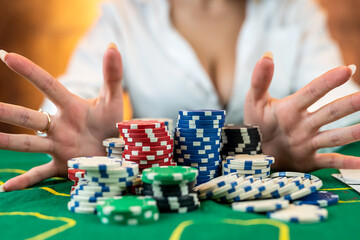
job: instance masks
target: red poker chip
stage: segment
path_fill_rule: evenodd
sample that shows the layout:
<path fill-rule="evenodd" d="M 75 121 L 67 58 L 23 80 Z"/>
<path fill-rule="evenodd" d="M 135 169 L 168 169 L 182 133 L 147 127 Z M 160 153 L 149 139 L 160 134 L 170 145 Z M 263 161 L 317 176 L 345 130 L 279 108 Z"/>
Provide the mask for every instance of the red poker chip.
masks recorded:
<path fill-rule="evenodd" d="M 143 134 L 160 133 L 168 132 L 168 131 L 166 127 L 163 127 L 159 128 L 154 128 L 138 129 L 119 129 L 120 134 L 123 135 L 125 133 Z"/>
<path fill-rule="evenodd" d="M 171 157 L 173 156 L 173 153 L 169 153 L 171 154 L 157 155 L 150 155 L 138 156 L 134 156 L 130 154 L 123 154 L 123 159 L 130 161 L 137 160 L 143 160 L 150 161 L 159 160 Z"/>
<path fill-rule="evenodd" d="M 167 141 L 171 139 L 171 136 L 164 136 L 166 137 L 150 138 L 131 138 L 123 137 L 123 138 L 125 142 L 125 144 L 129 143 L 129 142 L 133 143 L 134 142 L 151 143 L 156 142 Z"/>
<path fill-rule="evenodd" d="M 172 145 L 168 144 L 170 145 L 158 146 L 142 146 L 136 147 L 138 146 L 133 146 L 125 145 L 124 150 L 133 151 L 139 151 L 146 152 L 150 151 L 167 150 L 173 150 L 173 145 Z"/>
<path fill-rule="evenodd" d="M 129 121 L 124 121 L 116 123 L 116 127 L 119 129 L 141 129 L 154 128 L 158 128 L 165 127 L 165 122 L 160 120 L 131 120 Z"/>
<path fill-rule="evenodd" d="M 139 164 L 139 168 L 141 165 L 149 165 L 154 164 L 165 163 L 172 162 L 172 157 L 167 158 L 158 160 L 135 160 L 131 161 L 134 162 L 138 164 Z"/>
<path fill-rule="evenodd" d="M 68 168 L 68 174 L 76 174 L 78 172 L 84 172 L 85 174 L 85 170 L 70 168 Z"/>
<path fill-rule="evenodd" d="M 145 142 L 127 142 L 126 144 L 130 146 L 136 146 L 140 147 L 147 146 L 161 146 L 172 145 L 173 143 L 173 139 L 171 139 L 168 141 L 151 142 L 143 143 Z"/>
<path fill-rule="evenodd" d="M 159 132 L 157 133 L 122 133 L 123 137 L 128 138 L 154 138 L 170 136 L 169 132 Z"/>
<path fill-rule="evenodd" d="M 170 154 L 171 153 L 173 153 L 173 149 L 168 149 L 170 150 L 165 150 L 149 151 L 138 151 L 134 150 L 130 151 L 128 150 L 124 150 L 123 153 L 124 155 L 141 156 L 154 155 L 154 156 Z"/>
<path fill-rule="evenodd" d="M 151 164 L 143 165 L 139 165 L 139 169 L 144 170 L 142 169 L 155 167 L 162 166 L 176 166 L 174 165 L 175 163 L 168 161 L 170 162 L 160 163 Z"/>

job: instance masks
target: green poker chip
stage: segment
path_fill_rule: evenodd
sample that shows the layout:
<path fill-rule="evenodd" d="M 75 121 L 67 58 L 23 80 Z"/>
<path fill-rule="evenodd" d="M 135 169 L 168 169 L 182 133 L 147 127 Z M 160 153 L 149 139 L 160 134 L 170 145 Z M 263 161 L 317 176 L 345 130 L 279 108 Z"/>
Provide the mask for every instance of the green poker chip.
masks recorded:
<path fill-rule="evenodd" d="M 194 181 L 196 177 L 198 174 L 198 170 L 195 168 L 190 167 L 186 166 L 159 166 L 161 167 L 156 167 L 144 169 L 143 173 L 142 174 L 142 178 L 143 182 L 152 184 L 153 183 L 163 183 L 166 185 L 173 183 L 171 184 L 177 184 L 181 182 L 189 182 Z"/>
<path fill-rule="evenodd" d="M 137 225 L 143 223 L 148 223 L 153 222 L 158 220 L 159 216 L 159 212 L 156 201 L 153 198 L 140 196 L 121 196 L 105 200 L 103 203 L 97 206 L 97 214 L 100 219 L 102 223 L 106 224 L 113 223 L 129 225 Z"/>

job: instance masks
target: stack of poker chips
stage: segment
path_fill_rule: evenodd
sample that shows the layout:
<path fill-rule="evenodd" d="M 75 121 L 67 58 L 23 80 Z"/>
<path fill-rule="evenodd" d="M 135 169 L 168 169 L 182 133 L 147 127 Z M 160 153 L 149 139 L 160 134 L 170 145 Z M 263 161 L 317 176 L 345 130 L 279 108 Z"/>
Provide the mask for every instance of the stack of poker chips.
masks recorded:
<path fill-rule="evenodd" d="M 317 191 L 322 185 L 322 181 L 315 176 L 309 174 L 294 172 L 277 172 L 279 173 L 274 173 L 268 178 L 262 179 L 251 176 L 246 177 L 240 176 L 236 173 L 233 173 L 216 178 L 204 184 L 198 186 L 194 189 L 199 195 L 199 199 L 212 199 L 217 201 L 226 203 L 237 202 L 248 200 L 262 199 L 281 198 L 290 202 L 300 199 Z"/>
<path fill-rule="evenodd" d="M 121 138 L 109 138 L 104 140 L 103 141 L 103 146 L 105 146 L 107 154 L 108 157 L 121 158 L 122 158 L 122 154 L 124 149 L 125 143 L 125 141 Z"/>
<path fill-rule="evenodd" d="M 142 172 L 143 188 L 143 195 L 153 197 L 156 201 L 160 212 L 167 212 L 184 213 L 193 211 L 199 208 L 200 204 L 197 194 L 193 190 L 193 189 L 198 171 L 194 168 L 183 166 L 167 166 L 163 167 L 157 167 L 146 169 Z"/>
<path fill-rule="evenodd" d="M 260 130 L 258 126 L 231 125 L 225 125 L 223 129 L 221 136 L 221 155 L 223 160 L 228 156 L 233 156 L 237 154 L 262 154 L 261 142 L 262 138 Z"/>
<path fill-rule="evenodd" d="M 158 166 L 164 166 L 175 165 L 172 160 L 173 158 L 173 140 L 163 121 L 155 120 L 133 120 L 127 121 L 118 122 L 116 125 L 125 142 L 124 150 L 122 154 L 123 159 L 127 161 L 133 161 L 139 164 L 140 173 L 143 169 Z"/>
<path fill-rule="evenodd" d="M 175 150 L 175 158 L 178 164 L 178 165 L 189 166 L 197 168 L 199 172 L 197 179 L 197 184 L 201 184 L 210 180 L 220 175 L 220 142 L 221 130 L 224 124 L 226 111 L 222 110 L 196 110 L 192 111 L 179 111 L 177 126 L 175 130 L 174 137 L 175 142 L 174 146 Z"/>
<path fill-rule="evenodd" d="M 226 175 L 230 173 L 236 173 L 241 176 L 252 176 L 258 178 L 267 178 L 270 174 L 271 166 L 275 161 L 274 157 L 262 154 L 253 155 L 247 154 L 240 154 L 233 156 L 228 156 L 224 162 L 223 160 L 222 167 L 222 175 Z"/>
<path fill-rule="evenodd" d="M 76 174 L 78 181 L 77 185 L 71 190 L 71 199 L 68 203 L 68 209 L 73 212 L 80 213 L 85 213 L 92 214 L 96 213 L 96 205 L 104 200 L 116 196 L 120 196 L 127 193 L 127 188 L 133 185 L 134 180 L 136 179 L 139 171 L 138 164 L 131 162 L 123 161 L 120 159 L 100 156 L 98 157 L 79 157 L 68 160 L 68 167 L 79 170 Z"/>
<path fill-rule="evenodd" d="M 159 211 L 155 200 L 151 198 L 139 196 L 123 196 L 119 197 L 116 197 L 109 199 L 103 201 L 103 203 L 97 206 L 97 214 L 103 224 L 111 224 L 111 223 L 127 225 L 136 225 L 144 223 L 149 223 L 157 221 L 159 218 Z"/>

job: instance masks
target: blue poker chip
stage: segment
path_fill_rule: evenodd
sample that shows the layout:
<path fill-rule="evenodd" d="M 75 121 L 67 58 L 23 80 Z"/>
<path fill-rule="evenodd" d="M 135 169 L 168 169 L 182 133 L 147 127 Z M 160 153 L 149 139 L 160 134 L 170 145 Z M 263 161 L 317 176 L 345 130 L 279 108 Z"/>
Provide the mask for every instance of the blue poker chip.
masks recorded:
<path fill-rule="evenodd" d="M 198 176 L 211 175 L 215 175 L 220 173 L 219 167 L 218 169 L 209 170 L 206 170 L 200 171 L 197 167 L 198 171 Z"/>
<path fill-rule="evenodd" d="M 191 159 L 220 159 L 220 155 L 217 151 L 217 153 L 203 154 L 176 154 L 177 159 L 178 158 Z"/>
<path fill-rule="evenodd" d="M 298 205 L 307 204 L 316 205 L 321 207 L 325 207 L 337 204 L 339 200 L 339 196 L 331 192 L 327 191 L 317 191 L 313 193 L 295 201 L 294 200 L 294 204 Z"/>
<path fill-rule="evenodd" d="M 177 161 L 179 164 L 184 163 L 199 163 L 206 164 L 204 163 L 211 164 L 209 163 L 219 162 L 220 164 L 221 160 L 220 157 L 210 158 L 185 158 L 177 156 L 176 157 Z"/>
<path fill-rule="evenodd" d="M 175 145 L 174 147 L 175 149 L 186 150 L 216 150 L 220 148 L 220 144 L 216 144 L 218 145 L 211 145 L 195 146 L 179 145 Z"/>
<path fill-rule="evenodd" d="M 224 116 L 226 115 L 226 111 L 225 110 L 221 110 L 205 109 L 202 109 L 198 110 L 189 110 L 191 111 L 180 110 L 179 113 L 180 116 L 215 116 L 219 115 Z"/>
<path fill-rule="evenodd" d="M 179 124 L 192 125 L 223 125 L 225 121 L 223 120 L 183 120 L 179 119 L 177 123 Z"/>
<path fill-rule="evenodd" d="M 209 132 L 197 133 L 181 132 L 175 132 L 175 136 L 178 137 L 202 137 L 200 138 L 207 137 L 216 137 L 221 138 L 221 134 L 217 132 Z"/>
<path fill-rule="evenodd" d="M 220 141 L 220 137 L 179 137 L 175 136 L 174 139 L 175 140 L 177 140 L 181 142 L 190 142 L 199 141 L 204 143 L 205 144 L 207 142 L 211 142 Z"/>
<path fill-rule="evenodd" d="M 197 155 L 208 154 L 212 154 L 219 153 L 220 151 L 219 147 L 218 149 L 212 150 L 186 150 L 176 149 L 175 152 L 177 154 L 192 154 Z"/>
<path fill-rule="evenodd" d="M 219 167 L 220 165 L 220 161 L 216 161 L 205 163 L 197 163 L 191 162 L 191 159 L 190 162 L 182 162 L 181 165 L 193 167 L 198 168 L 206 168 L 210 169 Z"/>
<path fill-rule="evenodd" d="M 193 133 L 197 134 L 202 133 L 221 133 L 221 128 L 209 128 L 205 129 L 201 128 L 197 129 L 194 128 L 190 129 L 188 127 L 184 128 L 178 128 L 180 127 L 176 128 L 175 127 L 175 132 L 179 132 L 183 133 L 181 132 L 188 133 Z"/>
<path fill-rule="evenodd" d="M 217 165 L 207 166 L 203 166 L 199 165 L 196 163 L 182 163 L 183 166 L 188 166 L 196 168 L 200 171 L 205 171 L 218 170 L 220 169 L 220 165 L 219 164 Z"/>
<path fill-rule="evenodd" d="M 178 115 L 178 119 L 181 120 L 220 120 L 225 121 L 225 115 L 221 115 L 207 116 L 197 116 L 193 115 L 195 116 Z"/>
<path fill-rule="evenodd" d="M 174 144 L 177 145 L 195 146 L 199 146 L 203 147 L 207 145 L 216 145 L 220 144 L 220 140 L 204 142 L 200 141 L 182 141 L 174 140 Z"/>
<path fill-rule="evenodd" d="M 192 125 L 194 124 L 178 124 L 177 127 L 179 128 L 196 129 L 200 128 L 201 129 L 221 129 L 223 126 L 223 124 L 210 125 L 200 124 Z"/>

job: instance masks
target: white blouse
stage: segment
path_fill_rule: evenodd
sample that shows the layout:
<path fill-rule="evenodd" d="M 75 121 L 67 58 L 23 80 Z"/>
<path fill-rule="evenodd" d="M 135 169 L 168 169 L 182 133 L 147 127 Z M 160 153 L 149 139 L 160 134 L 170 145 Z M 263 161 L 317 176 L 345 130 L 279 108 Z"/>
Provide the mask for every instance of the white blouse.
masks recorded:
<path fill-rule="evenodd" d="M 129 92 L 133 109 L 134 118 L 151 117 L 159 117 L 176 119 L 179 110 L 190 109 L 222 109 L 219 98 L 209 77 L 199 61 L 194 50 L 172 25 L 169 15 L 169 4 L 167 0 L 114 0 L 103 5 L 101 17 L 82 40 L 73 55 L 66 73 L 59 79 L 69 90 L 85 98 L 93 98 L 97 96 L 103 83 L 102 66 L 102 57 L 109 43 L 114 42 L 118 47 L 122 55 L 124 67 L 123 87 Z M 274 55 L 275 71 L 270 90 L 271 95 L 276 98 L 282 98 L 295 92 L 316 77 L 334 67 L 342 65 L 341 55 L 336 45 L 330 37 L 327 27 L 325 14 L 313 0 L 248 0 L 245 19 L 237 41 L 236 69 L 233 90 L 227 106 L 227 123 L 241 123 L 243 118 L 244 100 L 250 85 L 251 75 L 256 62 L 266 51 L 272 51 Z M 335 99 L 360 90 L 354 83 L 350 82 L 333 91 L 311 107 L 312 111 Z M 331 126 L 345 126 L 359 121 L 359 114 L 355 114 L 339 121 Z M 43 107 L 53 114 L 56 109 L 48 101 Z"/>

